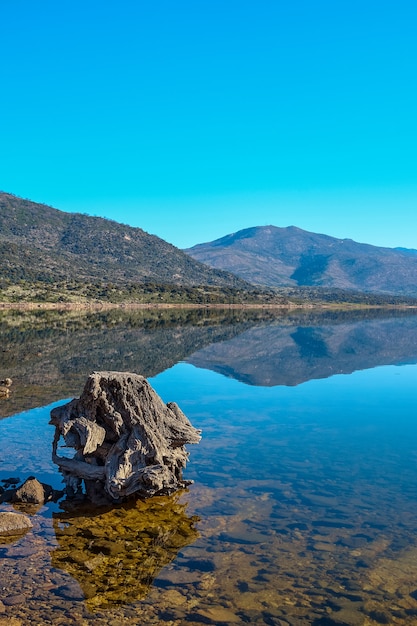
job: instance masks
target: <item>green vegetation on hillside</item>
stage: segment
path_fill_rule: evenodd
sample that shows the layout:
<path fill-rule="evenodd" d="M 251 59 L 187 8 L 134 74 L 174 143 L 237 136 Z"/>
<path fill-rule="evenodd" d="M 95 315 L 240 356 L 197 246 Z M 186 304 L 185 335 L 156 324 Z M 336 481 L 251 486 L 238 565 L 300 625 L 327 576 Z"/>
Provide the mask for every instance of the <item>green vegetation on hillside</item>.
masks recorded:
<path fill-rule="evenodd" d="M 187 286 L 206 285 L 242 289 L 249 286 L 246 282 L 227 272 L 215 270 L 193 259 L 177 248 L 163 240 L 140 229 L 121 224 L 114 221 L 82 214 L 65 213 L 56 209 L 0 192 L 0 275 L 3 281 L 8 280 L 15 284 L 22 280 L 34 283 L 111 283 L 116 285 L 154 283 Z"/>
<path fill-rule="evenodd" d="M 141 284 L 131 283 L 121 285 L 96 281 L 92 282 L 73 281 L 61 282 L 20 280 L 16 282 L 10 280 L 0 279 L 0 302 L 9 303 L 48 303 L 77 304 L 100 303 L 110 304 L 197 305 L 203 306 L 216 305 L 314 306 L 325 305 L 343 306 L 347 305 L 360 306 L 417 306 L 417 299 L 409 298 L 313 287 L 270 289 L 236 289 L 231 287 L 199 286 L 182 286 L 169 284 L 145 283 Z"/>
<path fill-rule="evenodd" d="M 161 239 L 145 232 L 113 221 L 81 214 L 70 214 L 8 194 L 0 192 L 0 302 L 13 303 L 30 302 L 39 303 L 188 304 L 205 306 L 214 304 L 237 305 L 278 305 L 282 306 L 337 305 L 351 304 L 361 306 L 416 305 L 417 300 L 405 296 L 385 295 L 325 287 L 321 285 L 282 287 L 266 287 L 249 283 L 231 273 L 208 267 Z M 322 271 L 325 263 L 316 256 L 304 262 L 303 273 L 310 272 L 310 277 Z M 257 240 L 257 255 L 265 242 Z"/>

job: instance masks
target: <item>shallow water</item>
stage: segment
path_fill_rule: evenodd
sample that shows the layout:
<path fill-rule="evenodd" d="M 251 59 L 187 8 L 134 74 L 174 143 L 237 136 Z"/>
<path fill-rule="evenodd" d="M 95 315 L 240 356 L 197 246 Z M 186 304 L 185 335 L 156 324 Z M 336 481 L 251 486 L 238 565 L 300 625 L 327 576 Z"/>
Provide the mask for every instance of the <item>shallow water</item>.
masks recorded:
<path fill-rule="evenodd" d="M 294 327 L 283 320 L 256 323 L 237 335 L 232 333 L 215 343 L 207 342 L 180 362 L 152 377 L 150 382 L 165 401 L 175 400 L 195 426 L 204 430 L 201 444 L 189 447 L 190 460 L 184 475 L 196 481 L 185 493 L 109 510 L 73 509 L 67 504 L 45 506 L 31 516 L 35 527 L 17 542 L 0 545 L 0 623 L 15 624 L 242 624 L 302 625 L 411 624 L 417 623 L 417 350 L 414 345 L 417 318 L 358 320 Z M 50 460 L 53 428 L 48 425 L 50 405 L 0 420 L 0 478 L 15 476 L 23 479 L 32 474 L 58 488 L 61 480 Z M 249 344 L 253 354 L 252 365 L 245 356 Z M 285 379 L 288 385 L 272 383 Z"/>

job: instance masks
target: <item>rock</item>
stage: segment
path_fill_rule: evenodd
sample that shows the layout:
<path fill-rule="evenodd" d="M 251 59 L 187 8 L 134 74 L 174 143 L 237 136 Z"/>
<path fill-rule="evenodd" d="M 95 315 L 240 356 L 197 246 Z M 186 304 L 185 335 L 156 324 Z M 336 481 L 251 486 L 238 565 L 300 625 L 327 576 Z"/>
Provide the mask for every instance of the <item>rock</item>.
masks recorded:
<path fill-rule="evenodd" d="M 392 620 L 390 615 L 388 612 L 381 610 L 373 610 L 375 611 L 371 611 L 369 615 L 373 620 L 379 624 L 390 624 Z"/>
<path fill-rule="evenodd" d="M 223 624 L 228 624 L 241 623 L 241 618 L 231 610 L 225 607 L 218 606 L 211 607 L 199 609 L 196 613 L 197 618 L 203 618 L 206 623 Z"/>
<path fill-rule="evenodd" d="M 175 403 L 164 404 L 145 378 L 136 374 L 120 372 L 94 372 L 89 376 L 81 397 L 51 411 L 51 422 L 55 427 L 52 459 L 60 468 L 67 486 L 67 493 L 71 495 L 81 492 L 81 481 L 84 480 L 87 496 L 96 503 L 119 502 L 134 494 L 144 497 L 171 493 L 187 484 L 182 479 L 182 471 L 189 456 L 184 447 L 188 443 L 198 443 L 201 436 Z M 57 456 L 58 444 L 62 436 L 66 445 L 75 449 L 76 453 L 73 459 Z"/>
<path fill-rule="evenodd" d="M 15 489 L 5 489 L 7 490 L 3 490 L 0 496 L 0 503 L 11 502 L 13 498 L 15 493 Z"/>
<path fill-rule="evenodd" d="M 29 518 L 25 515 L 19 513 L 7 512 L 0 512 L 0 536 L 13 536 L 25 533 L 28 529 L 32 528 L 32 524 Z"/>
<path fill-rule="evenodd" d="M 6 398 L 8 397 L 10 393 L 10 389 L 9 389 L 12 384 L 12 379 L 8 378 L 7 378 L 3 380 L 0 380 L 0 397 Z"/>
<path fill-rule="evenodd" d="M 80 601 L 84 599 L 84 594 L 78 586 L 74 584 L 73 585 L 67 584 L 69 585 L 64 585 L 58 588 L 53 590 L 53 593 L 62 598 L 66 600 L 74 601 Z"/>
<path fill-rule="evenodd" d="M 42 484 L 34 477 L 29 477 L 15 492 L 13 498 L 12 497 L 13 502 L 18 502 L 32 504 L 42 504 L 49 499 L 52 492 L 51 488 Z"/>
<path fill-rule="evenodd" d="M 14 477 L 9 477 L 11 478 L 3 479 L 2 478 L 1 482 L 8 486 L 12 485 L 16 485 L 19 484 L 20 480 L 20 478 Z"/>
<path fill-rule="evenodd" d="M 3 602 L 5 606 L 14 606 L 25 603 L 27 599 L 25 595 L 23 594 L 14 594 L 3 598 Z"/>

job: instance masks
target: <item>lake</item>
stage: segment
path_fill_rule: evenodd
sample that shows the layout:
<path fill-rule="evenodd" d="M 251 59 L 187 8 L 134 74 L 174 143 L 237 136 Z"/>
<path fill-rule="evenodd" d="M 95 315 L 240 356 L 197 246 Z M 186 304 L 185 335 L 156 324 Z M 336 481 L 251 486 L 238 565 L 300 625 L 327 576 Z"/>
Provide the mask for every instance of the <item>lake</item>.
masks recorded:
<path fill-rule="evenodd" d="M 18 541 L 0 543 L 0 624 L 149 625 L 245 624 L 289 626 L 417 624 L 417 316 L 405 311 L 324 312 L 222 311 L 164 311 L 130 312 L 117 310 L 99 313 L 27 312 L 0 312 L 1 376 L 14 379 L 11 397 L 0 404 L 0 479 L 33 475 L 59 489 L 60 476 L 50 459 L 54 427 L 48 425 L 50 408 L 80 394 L 89 372 L 103 368 L 144 374 L 164 401 L 176 401 L 193 425 L 203 430 L 200 444 L 188 447 L 190 458 L 183 477 L 195 481 L 185 492 L 107 509 L 62 501 L 30 511 L 33 528 Z M 15 510 L 4 502 L 0 510 Z"/>

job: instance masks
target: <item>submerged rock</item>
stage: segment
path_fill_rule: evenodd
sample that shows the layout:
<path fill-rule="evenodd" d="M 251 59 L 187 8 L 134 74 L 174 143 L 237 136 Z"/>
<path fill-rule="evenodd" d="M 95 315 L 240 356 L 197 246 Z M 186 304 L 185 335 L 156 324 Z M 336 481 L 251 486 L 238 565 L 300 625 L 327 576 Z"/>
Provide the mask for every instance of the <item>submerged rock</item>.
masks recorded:
<path fill-rule="evenodd" d="M 20 513 L 6 512 L 0 512 L 0 536 L 16 536 L 25 533 L 28 529 L 32 528 L 32 524 L 29 518 L 25 515 Z"/>
<path fill-rule="evenodd" d="M 81 483 L 84 479 L 87 495 L 92 501 L 99 502 L 105 497 L 108 501 L 118 502 L 133 494 L 143 497 L 171 493 L 187 484 L 182 479 L 182 471 L 188 459 L 188 454 L 184 447 L 186 443 L 199 443 L 200 431 L 193 426 L 175 403 L 164 404 L 145 378 L 137 374 L 120 372 L 94 372 L 89 376 L 81 397 L 51 411 L 51 422 L 55 427 L 52 459 L 60 468 L 67 486 L 68 496 L 81 491 Z M 62 436 L 66 446 L 74 448 L 76 452 L 72 459 L 57 455 L 58 445 Z"/>
<path fill-rule="evenodd" d="M 98 508 L 84 504 L 80 505 L 66 500 L 64 506 L 67 510 L 53 513 L 53 523 L 58 546 L 51 553 L 52 566 L 68 573 L 79 583 L 83 592 L 88 610 L 92 612 L 142 600 L 147 596 L 155 578 L 161 570 L 178 556 L 178 552 L 197 539 L 199 534 L 195 526 L 199 518 L 187 514 L 187 504 L 178 503 L 179 493 L 168 496 L 161 496 L 116 506 Z M 58 590 L 57 595 L 63 595 L 62 590 Z"/>

